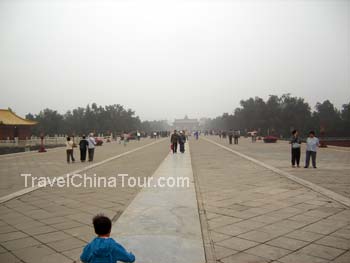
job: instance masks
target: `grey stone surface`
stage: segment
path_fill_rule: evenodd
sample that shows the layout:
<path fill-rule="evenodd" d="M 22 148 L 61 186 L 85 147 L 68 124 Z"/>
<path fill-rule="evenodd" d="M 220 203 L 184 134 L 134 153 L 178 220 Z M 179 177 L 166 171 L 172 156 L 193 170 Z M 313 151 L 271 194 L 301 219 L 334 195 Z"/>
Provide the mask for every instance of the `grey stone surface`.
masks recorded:
<path fill-rule="evenodd" d="M 200 214 L 208 221 L 210 237 L 213 249 L 207 246 L 205 250 L 210 250 L 218 262 L 276 262 L 290 263 L 345 262 L 348 257 L 350 236 L 350 208 L 343 205 L 286 178 L 264 167 L 240 157 L 211 143 L 204 140 L 190 141 L 193 168 L 195 180 L 199 187 L 200 195 L 196 194 L 202 201 L 204 207 Z M 293 170 L 289 166 L 288 152 L 283 156 L 282 150 L 289 145 L 281 144 L 268 150 L 269 145 L 260 144 L 250 145 L 246 142 L 240 146 L 228 146 L 247 154 L 256 150 L 261 160 L 270 164 L 275 164 L 275 156 L 279 162 L 283 157 L 287 159 L 285 169 L 279 163 L 279 169 Z M 222 258 L 222 250 L 216 257 L 217 246 L 241 252 Z M 332 176 L 338 172 L 335 168 L 328 176 Z M 341 163 L 342 167 L 346 170 L 347 164 Z M 335 161 L 337 165 L 343 158 Z M 327 158 L 334 158 L 330 153 Z M 311 169 L 305 172 L 311 174 Z M 329 190 L 334 186 L 330 185 Z"/>
<path fill-rule="evenodd" d="M 199 219 L 196 196 L 193 180 L 191 160 L 188 150 L 183 154 L 176 154 L 174 155 L 170 153 L 153 175 L 153 179 L 173 177 L 171 178 L 185 177 L 189 178 L 189 187 L 155 187 L 145 188 L 141 190 L 113 227 L 112 236 L 119 241 L 129 249 L 137 256 L 137 260 L 141 262 L 167 262 L 171 263 L 186 262 L 200 263 L 205 261 L 203 243 Z"/>

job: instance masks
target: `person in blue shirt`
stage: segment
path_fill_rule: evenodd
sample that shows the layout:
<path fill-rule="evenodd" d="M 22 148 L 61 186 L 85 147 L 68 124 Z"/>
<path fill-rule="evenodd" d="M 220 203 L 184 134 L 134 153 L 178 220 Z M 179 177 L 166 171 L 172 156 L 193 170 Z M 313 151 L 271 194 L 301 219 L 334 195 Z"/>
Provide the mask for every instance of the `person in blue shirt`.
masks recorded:
<path fill-rule="evenodd" d="M 112 224 L 110 219 L 102 214 L 97 214 L 93 219 L 94 230 L 97 235 L 84 249 L 80 257 L 80 260 L 85 263 L 115 263 L 119 261 L 124 262 L 135 262 L 135 256 L 131 252 L 127 252 L 125 248 L 119 244 L 112 238 L 110 236 Z"/>

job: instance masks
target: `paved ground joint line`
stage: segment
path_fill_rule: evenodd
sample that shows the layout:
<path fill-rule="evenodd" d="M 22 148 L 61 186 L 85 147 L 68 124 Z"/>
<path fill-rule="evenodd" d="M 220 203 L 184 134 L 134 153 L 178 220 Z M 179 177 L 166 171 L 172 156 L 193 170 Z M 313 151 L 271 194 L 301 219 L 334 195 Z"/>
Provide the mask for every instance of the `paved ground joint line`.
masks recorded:
<path fill-rule="evenodd" d="M 136 148 L 117 155 L 115 156 L 110 157 L 104 160 L 97 163 L 94 163 L 83 168 L 64 174 L 63 176 L 65 176 L 73 174 L 78 174 L 80 173 L 102 165 L 116 159 L 120 158 L 124 156 L 135 152 L 141 150 L 145 148 L 164 141 L 167 138 L 164 138 Z M 35 186 L 33 187 L 28 187 L 2 197 L 0 197 L 0 204 L 4 203 L 10 200 L 42 188 L 44 186 Z"/>
<path fill-rule="evenodd" d="M 249 156 L 232 149 L 214 141 L 206 138 L 200 138 L 219 147 L 235 154 L 260 166 L 264 167 L 276 173 L 285 177 L 310 189 L 327 197 L 347 206 L 348 207 L 350 207 L 350 199 L 334 192 L 330 190 L 324 188 L 313 183 L 300 178 L 289 173 L 281 170 Z"/>

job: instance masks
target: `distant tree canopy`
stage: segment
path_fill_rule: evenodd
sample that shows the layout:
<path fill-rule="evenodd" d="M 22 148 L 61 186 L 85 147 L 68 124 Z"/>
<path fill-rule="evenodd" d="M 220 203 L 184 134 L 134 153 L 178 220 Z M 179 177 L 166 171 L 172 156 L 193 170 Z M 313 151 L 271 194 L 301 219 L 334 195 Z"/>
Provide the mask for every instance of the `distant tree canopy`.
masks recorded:
<path fill-rule="evenodd" d="M 98 106 L 95 102 L 90 105 L 87 105 L 85 108 L 79 107 L 62 115 L 55 110 L 47 109 L 42 110 L 39 114 L 34 115 L 30 113 L 26 115 L 26 118 L 37 121 L 39 123 L 33 129 L 33 134 L 38 135 L 42 133 L 46 135 L 55 135 L 60 134 L 77 135 L 88 134 L 89 132 L 100 133 L 107 133 L 130 132 L 141 128 L 141 122 L 138 116 L 135 116 L 135 112 L 130 109 L 126 109 L 121 105 L 117 104 L 105 106 Z"/>
<path fill-rule="evenodd" d="M 291 130 L 295 129 L 299 130 L 302 134 L 307 134 L 307 131 L 314 130 L 319 134 L 322 128 L 327 136 L 337 136 L 341 137 L 350 136 L 350 102 L 343 105 L 341 111 L 336 108 L 329 100 L 316 104 L 315 111 L 311 111 L 309 104 L 302 98 L 289 96 L 291 94 L 285 94 L 281 96 L 271 95 L 266 102 L 262 98 L 256 97 L 240 101 L 240 107 L 235 109 L 233 114 L 224 113 L 223 115 L 207 121 L 205 129 L 218 129 L 223 130 L 234 129 L 238 129 L 242 131 L 250 131 L 257 130 L 263 135 L 270 134 L 286 136 L 290 136 Z"/>

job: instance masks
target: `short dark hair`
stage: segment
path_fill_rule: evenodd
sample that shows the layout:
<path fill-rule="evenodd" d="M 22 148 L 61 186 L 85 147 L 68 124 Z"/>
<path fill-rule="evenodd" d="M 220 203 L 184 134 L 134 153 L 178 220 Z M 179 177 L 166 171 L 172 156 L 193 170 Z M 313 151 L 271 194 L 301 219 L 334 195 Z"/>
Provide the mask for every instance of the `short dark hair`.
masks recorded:
<path fill-rule="evenodd" d="M 293 136 L 297 131 L 298 130 L 293 130 L 292 133 Z"/>
<path fill-rule="evenodd" d="M 70 137 L 67 137 L 67 141 L 70 141 Z"/>
<path fill-rule="evenodd" d="M 98 235 L 105 235 L 110 233 L 111 232 L 112 224 L 111 220 L 107 217 L 102 214 L 99 214 L 93 217 L 93 222 L 95 233 Z"/>
<path fill-rule="evenodd" d="M 315 132 L 314 131 L 310 131 L 309 134 L 310 135 L 311 134 L 315 135 Z"/>

